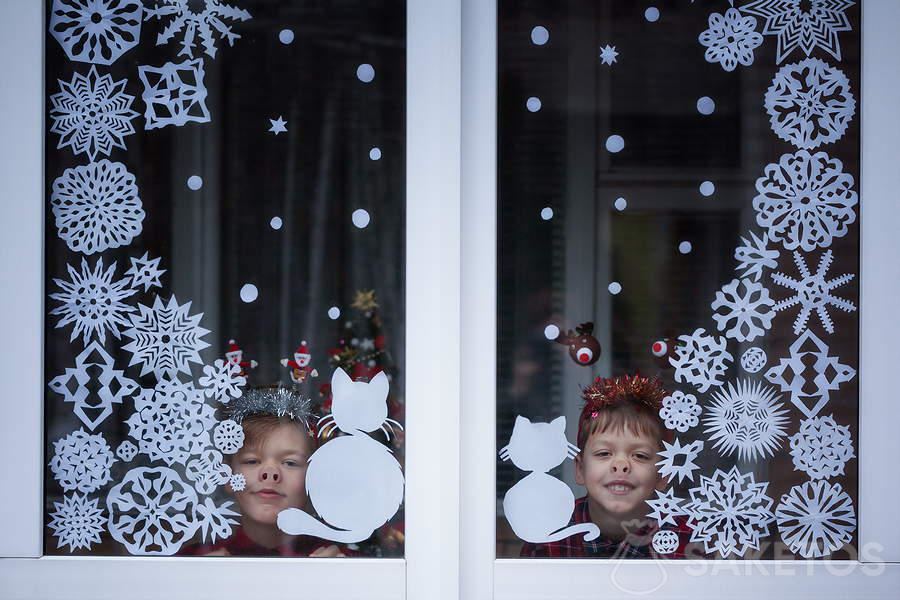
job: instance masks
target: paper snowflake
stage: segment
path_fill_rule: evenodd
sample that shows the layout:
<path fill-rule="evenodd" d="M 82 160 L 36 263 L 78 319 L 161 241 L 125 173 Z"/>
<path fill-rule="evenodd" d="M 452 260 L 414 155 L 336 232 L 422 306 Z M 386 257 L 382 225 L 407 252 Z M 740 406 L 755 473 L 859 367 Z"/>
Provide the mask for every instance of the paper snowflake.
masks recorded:
<path fill-rule="evenodd" d="M 90 499 L 77 493 L 63 497 L 63 502 L 53 502 L 55 511 L 49 514 L 52 518 L 48 525 L 57 539 L 57 548 L 69 546 L 70 552 L 82 548 L 90 550 L 92 544 L 100 542 L 105 520 L 103 510 L 99 507 L 97 499 Z"/>
<path fill-rule="evenodd" d="M 664 397 L 659 414 L 666 427 L 684 433 L 690 428 L 696 426 L 699 422 L 698 418 L 702 411 L 702 409 L 697 402 L 697 398 L 692 394 L 687 394 L 676 390 L 671 395 Z"/>
<path fill-rule="evenodd" d="M 138 383 L 124 376 L 123 370 L 114 369 L 114 360 L 97 341 L 93 341 L 76 358 L 74 368 L 66 368 L 65 373 L 52 379 L 48 384 L 51 390 L 63 396 L 65 402 L 74 404 L 73 413 L 92 431 L 111 414 L 113 404 L 122 404 L 123 400 L 139 389 Z"/>
<path fill-rule="evenodd" d="M 737 451 L 738 457 L 741 461 L 755 460 L 772 456 L 780 446 L 786 434 L 785 427 L 789 421 L 786 410 L 778 399 L 776 391 L 757 382 L 753 383 L 740 379 L 735 386 L 729 383 L 726 389 L 716 391 L 707 409 L 704 421 L 705 431 L 713 445 L 723 456 L 730 456 Z"/>
<path fill-rule="evenodd" d="M 160 277 L 167 271 L 159 268 L 160 261 L 159 257 L 152 259 L 149 258 L 148 252 L 145 252 L 142 257 L 138 258 L 130 257 L 131 267 L 124 275 L 131 277 L 131 287 L 135 290 L 142 286 L 144 292 L 148 291 L 151 287 L 161 287 Z"/>
<path fill-rule="evenodd" d="M 75 154 L 86 154 L 92 162 L 98 154 L 109 156 L 114 148 L 126 149 L 124 137 L 133 134 L 135 130 L 131 122 L 139 114 L 130 108 L 135 97 L 125 93 L 126 79 L 115 81 L 109 74 L 99 75 L 93 65 L 87 75 L 75 73 L 70 82 L 58 81 L 61 91 L 50 96 L 50 117 L 53 121 L 49 132 L 60 134 L 60 139 L 57 148 L 70 147 Z"/>
<path fill-rule="evenodd" d="M 766 371 L 765 378 L 779 387 L 781 392 L 789 392 L 791 401 L 805 416 L 811 418 L 817 416 L 830 399 L 830 392 L 838 390 L 840 384 L 852 380 L 857 372 L 851 367 L 840 363 L 838 357 L 828 356 L 829 348 L 808 328 L 789 348 L 790 358 L 780 359 L 779 363 Z"/>
<path fill-rule="evenodd" d="M 748 66 L 752 64 L 754 59 L 753 51 L 762 44 L 763 38 L 756 30 L 756 19 L 750 16 L 743 16 L 737 9 L 728 8 L 724 16 L 718 13 L 711 13 L 708 20 L 709 28 L 701 33 L 699 37 L 700 43 L 706 47 L 705 60 L 710 63 L 720 63 L 725 71 L 732 71 L 739 65 Z"/>
<path fill-rule="evenodd" d="M 120 339 L 120 326 L 128 326 L 127 313 L 134 311 L 134 307 L 127 305 L 122 301 L 134 294 L 127 278 L 114 281 L 116 266 L 115 261 L 107 270 L 103 269 L 103 258 L 98 258 L 93 269 L 88 266 L 87 260 L 83 258 L 81 262 L 81 272 L 76 271 L 71 265 L 67 265 L 70 281 L 53 278 L 54 283 L 63 291 L 51 294 L 50 298 L 62 304 L 51 310 L 49 314 L 61 316 L 55 327 L 60 328 L 74 322 L 74 327 L 70 337 L 71 342 L 80 335 L 83 343 L 87 345 L 92 337 L 97 336 L 102 344 L 106 342 L 106 332 L 111 333 L 116 339 Z"/>
<path fill-rule="evenodd" d="M 607 45 L 601 49 L 600 56 L 601 64 L 611 65 L 616 62 L 617 57 L 619 53 L 617 52 L 615 47 Z"/>
<path fill-rule="evenodd" d="M 228 404 L 231 399 L 242 397 L 242 388 L 246 383 L 246 378 L 240 375 L 242 370 L 239 364 L 217 359 L 213 365 L 207 365 L 203 367 L 204 376 L 199 379 L 199 384 L 206 389 L 204 390 L 207 397 L 214 398 L 224 404 Z"/>
<path fill-rule="evenodd" d="M 723 382 L 721 378 L 727 369 L 727 363 L 731 363 L 733 359 L 726 349 L 726 342 L 724 338 L 708 335 L 703 328 L 699 328 L 690 335 L 681 335 L 678 339 L 683 343 L 676 346 L 676 356 L 669 358 L 669 362 L 675 369 L 675 381 L 682 383 L 687 383 L 694 386 L 702 393 L 714 386 L 721 386 Z"/>
<path fill-rule="evenodd" d="M 712 477 L 700 475 L 700 486 L 689 490 L 691 499 L 685 507 L 689 515 L 687 525 L 692 529 L 691 542 L 703 541 L 707 553 L 718 551 L 724 559 L 733 554 L 743 556 L 749 548 L 759 550 L 759 540 L 769 534 L 769 526 L 775 519 L 771 509 L 773 501 L 766 494 L 768 483 L 755 483 L 753 473 L 740 473 L 735 465 L 728 473 L 717 469 Z"/>
<path fill-rule="evenodd" d="M 86 494 L 95 491 L 111 480 L 110 469 L 114 461 L 112 451 L 103 436 L 99 434 L 89 434 L 82 428 L 54 442 L 54 455 L 50 462 L 51 473 L 66 493 L 75 490 Z"/>
<path fill-rule="evenodd" d="M 825 143 L 835 142 L 842 137 L 854 115 L 856 106 L 849 80 L 843 72 L 816 58 L 809 58 L 799 63 L 783 66 L 776 75 L 765 96 L 765 107 L 770 117 L 770 124 L 778 137 L 800 148 L 811 149 Z"/>
<path fill-rule="evenodd" d="M 138 66 L 139 77 L 144 87 L 142 98 L 145 104 L 145 130 L 160 128 L 170 125 L 182 126 L 189 122 L 205 123 L 210 121 L 210 114 L 206 104 L 207 90 L 204 84 L 205 73 L 201 59 L 176 64 L 167 63 L 161 67 Z"/>
<path fill-rule="evenodd" d="M 229 484 L 233 492 L 240 492 L 245 490 L 246 486 L 246 479 L 244 475 L 240 473 L 237 473 L 232 475 L 230 479 Z"/>
<path fill-rule="evenodd" d="M 70 60 L 111 66 L 120 56 L 139 43 L 143 12 L 141 0 L 54 0 L 50 15 L 49 32 L 63 48 Z"/>
<path fill-rule="evenodd" d="M 754 374 L 762 370 L 767 362 L 767 355 L 760 347 L 751 347 L 745 351 L 740 360 L 741 367 L 748 373 Z"/>
<path fill-rule="evenodd" d="M 210 345 L 201 338 L 210 332 L 199 325 L 203 313 L 190 316 L 191 301 L 179 306 L 174 294 L 166 305 L 157 295 L 152 308 L 138 304 L 139 314 L 131 315 L 131 328 L 124 330 L 122 334 L 133 340 L 122 348 L 132 354 L 129 366 L 141 364 L 141 376 L 152 372 L 159 378 L 166 376 L 174 378 L 179 373 L 190 375 L 190 363 L 202 363 L 198 352 L 206 348 Z"/>
<path fill-rule="evenodd" d="M 794 333 L 799 334 L 807 328 L 810 315 L 815 312 L 827 333 L 834 333 L 834 326 L 827 309 L 830 305 L 846 312 L 856 311 L 856 305 L 852 302 L 834 295 L 834 290 L 852 280 L 855 274 L 844 274 L 826 281 L 826 274 L 832 262 L 832 252 L 830 248 L 822 254 L 815 274 L 810 273 L 804 257 L 798 251 L 794 251 L 794 260 L 802 278 L 798 280 L 781 273 L 772 274 L 772 278 L 775 283 L 794 292 L 794 295 L 775 304 L 774 310 L 781 311 L 796 305 L 800 305 L 800 310 L 793 327 Z"/>
<path fill-rule="evenodd" d="M 848 426 L 839 426 L 830 415 L 828 416 L 803 419 L 799 431 L 790 438 L 791 454 L 795 469 L 803 471 L 812 479 L 824 479 L 843 474 L 846 463 L 855 456 L 850 433 Z"/>
<path fill-rule="evenodd" d="M 777 55 L 776 60 L 779 65 L 794 49 L 799 48 L 808 56 L 818 47 L 840 61 L 841 55 L 838 33 L 851 30 L 851 25 L 845 11 L 854 4 L 854 0 L 756 0 L 741 7 L 742 12 L 759 16 L 765 19 L 763 35 L 777 35 Z"/>
<path fill-rule="evenodd" d="M 795 153 L 782 155 L 778 163 L 766 165 L 763 176 L 756 180 L 757 195 L 753 200 L 753 207 L 757 212 L 756 221 L 762 227 L 766 228 L 770 239 L 782 242 L 787 250 L 801 249 L 807 251 L 830 246 L 834 238 L 843 237 L 848 233 L 848 225 L 855 221 L 856 215 L 854 208 L 858 201 L 857 194 L 853 190 L 854 180 L 852 176 L 843 172 L 841 160 L 830 158 L 824 151 L 811 154 L 805 150 L 800 150 Z"/>
<path fill-rule="evenodd" d="M 131 554 L 150 555 L 174 555 L 186 541 L 190 541 L 198 527 L 194 517 L 198 500 L 194 489 L 181 480 L 177 472 L 167 467 L 140 467 L 129 470 L 122 482 L 112 488 L 107 497 L 107 507 L 109 511 L 109 529 L 113 538 L 124 545 Z"/>
<path fill-rule="evenodd" d="M 116 456 L 124 462 L 131 462 L 138 453 L 138 448 L 129 440 L 125 440 L 120 444 L 116 450 Z"/>
<path fill-rule="evenodd" d="M 200 455 L 187 462 L 185 473 L 186 478 L 193 482 L 198 493 L 206 495 L 213 493 L 218 486 L 228 482 L 232 474 L 232 470 L 230 466 L 222 462 L 223 456 L 221 452 L 213 449 L 205 449 Z"/>
<path fill-rule="evenodd" d="M 277 119 L 269 119 L 271 125 L 268 131 L 273 133 L 276 137 L 280 133 L 288 131 L 286 127 L 287 121 L 284 121 L 280 115 Z"/>
<path fill-rule="evenodd" d="M 759 282 L 764 269 L 773 269 L 777 267 L 777 261 L 781 252 L 777 249 L 768 250 L 767 245 L 769 240 L 768 235 L 764 233 L 761 239 L 751 232 L 752 241 L 748 241 L 745 237 L 740 237 L 743 244 L 735 249 L 734 257 L 739 263 L 735 270 L 745 269 L 743 276 L 747 278 L 753 277 L 754 281 Z"/>
<path fill-rule="evenodd" d="M 653 535 L 652 542 L 652 549 L 658 554 L 671 554 L 677 550 L 680 542 L 678 534 L 675 531 L 667 530 L 658 531 Z"/>
<path fill-rule="evenodd" d="M 695 462 L 703 448 L 704 444 L 702 440 L 697 440 L 683 447 L 679 439 L 675 439 L 673 445 L 663 440 L 664 449 L 657 454 L 664 459 L 656 463 L 660 476 L 669 478 L 674 484 L 674 477 L 678 478 L 679 483 L 686 478 L 693 482 L 693 472 L 699 467 Z"/>
<path fill-rule="evenodd" d="M 782 538 L 791 551 L 806 558 L 817 558 L 829 555 L 851 541 L 856 525 L 856 518 L 852 500 L 839 484 L 832 484 L 822 480 L 807 482 L 801 485 L 793 487 L 787 494 L 783 495 L 775 513 L 779 530 Z"/>
<path fill-rule="evenodd" d="M 768 290 L 758 283 L 745 279 L 734 279 L 717 292 L 711 306 L 714 312 L 712 316 L 719 331 L 725 331 L 726 338 L 735 339 L 740 342 L 751 341 L 762 335 L 771 328 L 771 322 L 775 314 L 773 307 L 776 303 L 770 298 Z M 738 290 L 742 284 L 743 291 Z"/>
<path fill-rule="evenodd" d="M 226 454 L 233 454 L 239 451 L 243 445 L 244 441 L 244 432 L 242 426 L 229 418 L 220 422 L 215 428 L 213 435 L 214 446 Z"/>
<path fill-rule="evenodd" d="M 656 491 L 657 499 L 650 499 L 646 500 L 646 504 L 650 507 L 651 511 L 647 516 L 654 519 L 658 522 L 659 527 L 665 526 L 666 524 L 677 525 L 676 517 L 688 515 L 683 506 L 684 500 L 680 498 L 675 497 L 672 489 L 670 488 L 666 492 Z"/>
<path fill-rule="evenodd" d="M 145 216 L 134 177 L 123 164 L 102 159 L 89 165 L 66 169 L 62 175 L 54 180 L 51 195 L 51 204 L 59 236 L 73 252 L 91 254 L 130 244 L 142 232 L 142 223 Z"/>
<path fill-rule="evenodd" d="M 205 53 L 213 59 L 217 53 L 216 36 L 227 41 L 230 47 L 239 37 L 224 20 L 244 22 L 252 18 L 248 11 L 226 4 L 221 0 L 204 0 L 201 8 L 189 0 L 154 0 L 154 6 L 145 8 L 145 19 L 148 20 L 152 17 L 162 20 L 168 18 L 169 22 L 157 37 L 156 46 L 170 42 L 177 34 L 181 33 L 181 49 L 178 54 L 193 58 L 196 45 L 195 41 L 198 34 Z"/>
<path fill-rule="evenodd" d="M 233 501 L 226 501 L 217 506 L 212 498 L 206 498 L 202 504 L 198 503 L 195 509 L 195 520 L 201 532 L 201 541 L 205 543 L 214 543 L 220 538 L 224 539 L 230 537 L 232 533 L 232 526 L 238 524 L 237 520 L 231 517 L 240 517 L 239 513 L 232 511 L 229 507 L 233 505 Z"/>
<path fill-rule="evenodd" d="M 134 399 L 136 412 L 125 421 L 129 428 L 129 436 L 138 441 L 139 450 L 154 461 L 161 460 L 170 466 L 176 463 L 185 464 L 191 456 L 201 453 L 210 443 L 210 430 L 216 422 L 214 408 L 204 403 L 203 391 L 195 389 L 193 384 L 162 379 L 154 390 L 145 390 Z"/>

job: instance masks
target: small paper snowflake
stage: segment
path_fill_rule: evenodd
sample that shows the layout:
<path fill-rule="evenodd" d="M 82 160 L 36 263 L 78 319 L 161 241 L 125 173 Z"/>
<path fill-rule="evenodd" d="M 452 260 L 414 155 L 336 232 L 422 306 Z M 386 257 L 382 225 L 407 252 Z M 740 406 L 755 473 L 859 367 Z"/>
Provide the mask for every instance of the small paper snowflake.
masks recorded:
<path fill-rule="evenodd" d="M 230 479 L 229 484 L 233 492 L 240 492 L 245 490 L 246 486 L 246 479 L 244 475 L 240 473 L 237 473 L 232 475 Z"/>
<path fill-rule="evenodd" d="M 143 12 L 141 0 L 54 0 L 51 12 L 49 27 L 50 34 L 56 39 L 63 48 L 70 60 L 111 66 L 120 56 L 139 43 Z"/>
<path fill-rule="evenodd" d="M 851 541 L 853 533 L 856 528 L 856 517 L 851 498 L 838 483 L 832 484 L 822 480 L 808 482 L 791 488 L 790 492 L 782 496 L 775 514 L 782 538 L 792 552 L 799 554 L 805 558 L 817 558 L 829 555 Z"/>
<path fill-rule="evenodd" d="M 63 502 L 54 502 L 54 512 L 49 514 L 52 518 L 48 525 L 57 539 L 57 548 L 69 546 L 70 552 L 82 548 L 90 550 L 92 544 L 100 542 L 105 520 L 103 511 L 98 505 L 98 501 L 75 493 L 64 497 Z"/>
<path fill-rule="evenodd" d="M 678 534 L 674 531 L 668 530 L 664 530 L 655 532 L 652 541 L 652 549 L 658 554 L 671 554 L 677 550 L 680 542 Z"/>
<path fill-rule="evenodd" d="M 697 398 L 692 394 L 687 394 L 676 390 L 671 395 L 664 397 L 659 414 L 667 429 L 673 429 L 682 433 L 686 432 L 690 428 L 696 426 L 699 422 L 698 418 L 702 411 L 702 409 L 697 402 Z"/>
<path fill-rule="evenodd" d="M 205 449 L 200 455 L 187 462 L 185 473 L 186 478 L 193 482 L 198 493 L 206 495 L 213 493 L 218 486 L 228 482 L 232 474 L 232 470 L 230 466 L 222 462 L 223 456 L 221 452 L 213 449 Z"/>
<path fill-rule="evenodd" d="M 224 539 L 230 537 L 232 533 L 232 526 L 238 524 L 237 520 L 231 517 L 240 517 L 239 513 L 233 511 L 228 508 L 234 504 L 230 501 L 226 501 L 218 507 L 212 498 L 205 498 L 204 502 L 195 506 L 195 520 L 201 532 L 201 541 L 208 543 L 214 543 L 220 538 Z"/>
<path fill-rule="evenodd" d="M 803 419 L 799 431 L 790 438 L 791 454 L 795 469 L 803 471 L 813 480 L 824 479 L 843 474 L 846 463 L 855 456 L 850 433 L 848 426 L 839 426 L 830 415 L 828 416 Z"/>
<path fill-rule="evenodd" d="M 734 279 L 717 292 L 711 307 L 715 312 L 712 317 L 719 331 L 725 331 L 725 336 L 740 342 L 751 341 L 764 334 L 771 326 L 771 321 L 775 314 L 773 307 L 775 303 L 769 296 L 768 290 L 758 283 L 753 282 L 748 279 Z M 739 291 L 739 285 L 743 285 L 743 292 Z M 720 309 L 725 310 L 719 314 Z"/>
<path fill-rule="evenodd" d="M 680 498 L 675 497 L 672 489 L 670 487 L 666 492 L 656 491 L 657 499 L 650 499 L 646 500 L 647 505 L 651 508 L 651 512 L 647 516 L 654 519 L 658 522 L 659 527 L 665 526 L 666 524 L 677 525 L 676 517 L 688 515 L 683 506 L 684 500 Z"/>
<path fill-rule="evenodd" d="M 82 428 L 53 443 L 55 454 L 50 462 L 50 467 L 55 479 L 66 492 L 75 490 L 87 494 L 95 491 L 111 480 L 110 469 L 114 461 L 111 449 L 101 434 L 89 434 Z"/>
<path fill-rule="evenodd" d="M 798 47 L 808 56 L 818 47 L 840 61 L 841 55 L 838 32 L 851 31 L 852 27 L 845 11 L 854 4 L 854 0 L 807 0 L 806 7 L 803 0 L 756 0 L 739 8 L 742 12 L 762 17 L 765 21 L 763 35 L 777 35 L 777 54 L 776 61 L 778 65 Z"/>
<path fill-rule="evenodd" d="M 738 64 L 745 66 L 752 65 L 754 58 L 753 51 L 762 44 L 763 38 L 756 30 L 756 19 L 752 17 L 741 15 L 740 11 L 733 8 L 728 8 L 724 15 L 717 13 L 710 14 L 708 21 L 710 27 L 699 35 L 699 42 L 706 47 L 705 60 L 710 63 L 720 63 L 725 71 L 734 71 Z"/>
<path fill-rule="evenodd" d="M 206 397 L 214 398 L 224 404 L 228 404 L 231 399 L 242 397 L 242 392 L 241 388 L 246 384 L 246 378 L 240 375 L 242 370 L 239 364 L 217 359 L 213 365 L 207 365 L 203 367 L 204 376 L 199 379 L 200 385 L 205 388 Z"/>
<path fill-rule="evenodd" d="M 220 422 L 215 428 L 213 435 L 214 446 L 226 454 L 233 454 L 239 451 L 243 445 L 244 441 L 244 431 L 240 424 L 230 419 L 227 419 Z"/>
<path fill-rule="evenodd" d="M 679 483 L 686 478 L 693 482 L 693 472 L 699 467 L 695 462 L 703 448 L 704 444 L 702 440 L 697 440 L 683 447 L 679 439 L 675 439 L 673 445 L 663 440 L 664 449 L 658 453 L 664 459 L 656 463 L 660 477 L 668 477 L 672 482 L 676 476 Z"/>
<path fill-rule="evenodd" d="M 606 45 L 605 47 L 601 48 L 600 57 L 602 64 L 611 65 L 617 61 L 618 52 L 614 46 Z"/>
<path fill-rule="evenodd" d="M 170 125 L 182 126 L 189 122 L 205 123 L 210 121 L 210 114 L 206 104 L 207 90 L 204 83 L 205 73 L 202 60 L 198 59 L 177 64 L 167 63 L 161 67 L 138 66 L 139 77 L 144 87 L 142 99 L 145 104 L 145 130 L 160 128 Z"/>
<path fill-rule="evenodd" d="M 138 304 L 139 314 L 130 316 L 132 327 L 123 331 L 124 335 L 133 340 L 122 348 L 132 354 L 129 366 L 141 364 L 141 376 L 154 372 L 158 379 L 164 376 L 176 377 L 178 373 L 190 374 L 190 363 L 202 363 L 198 352 L 206 348 L 210 345 L 201 338 L 210 332 L 199 325 L 203 313 L 193 316 L 189 314 L 191 302 L 179 305 L 174 294 L 166 305 L 157 295 L 152 308 Z"/>
<path fill-rule="evenodd" d="M 734 257 L 739 263 L 735 270 L 745 269 L 743 276 L 759 282 L 764 269 L 773 269 L 777 267 L 777 261 L 781 252 L 777 249 L 768 250 L 767 245 L 769 240 L 768 235 L 764 233 L 761 240 L 753 231 L 751 234 L 752 242 L 741 236 L 742 245 L 735 249 Z"/>
<path fill-rule="evenodd" d="M 724 338 L 707 335 L 703 328 L 699 328 L 690 335 L 681 335 L 678 339 L 683 343 L 676 346 L 676 356 L 668 358 L 675 370 L 675 381 L 682 383 L 687 383 L 696 387 L 700 393 L 707 391 L 711 386 L 721 386 L 723 382 L 722 378 L 727 368 L 727 363 L 731 363 L 733 359 L 726 349 L 726 342 Z"/>
<path fill-rule="evenodd" d="M 157 38 L 156 45 L 161 45 L 170 42 L 177 34 L 182 33 L 181 48 L 178 54 L 193 58 L 196 45 L 195 40 L 198 35 L 203 46 L 204 53 L 214 59 L 217 51 L 215 33 L 232 47 L 235 40 L 240 38 L 224 20 L 228 20 L 244 22 L 252 18 L 248 11 L 225 4 L 223 0 L 204 0 L 202 8 L 196 8 L 187 0 L 154 0 L 154 5 L 145 7 L 145 21 L 155 16 L 158 20 L 171 19 Z"/>
<path fill-rule="evenodd" d="M 834 295 L 833 290 L 853 280 L 855 274 L 845 274 L 826 281 L 826 274 L 832 262 L 832 252 L 830 248 L 822 254 L 815 274 L 811 274 L 804 258 L 798 251 L 794 251 L 794 260 L 802 278 L 798 280 L 781 273 L 772 274 L 772 278 L 775 283 L 794 292 L 794 296 L 778 302 L 773 308 L 778 312 L 796 305 L 800 305 L 800 310 L 793 327 L 794 333 L 799 334 L 807 328 L 810 315 L 815 312 L 827 333 L 834 333 L 834 326 L 827 307 L 832 306 L 849 313 L 856 310 L 856 306 L 853 302 Z"/>
<path fill-rule="evenodd" d="M 138 453 L 138 448 L 130 440 L 124 440 L 118 447 L 116 451 L 116 456 L 124 462 L 131 462 Z"/>
<path fill-rule="evenodd" d="M 762 370 L 767 362 L 767 355 L 760 347 L 752 347 L 745 351 L 740 360 L 741 366 L 747 373 L 754 374 Z"/>
<path fill-rule="evenodd" d="M 160 277 L 167 271 L 159 268 L 161 258 L 150 259 L 148 252 L 145 252 L 142 257 L 138 258 L 130 257 L 131 267 L 124 275 L 131 277 L 131 287 L 136 290 L 141 287 L 145 293 L 152 287 L 161 287 Z"/>
<path fill-rule="evenodd" d="M 705 431 L 713 445 L 723 456 L 730 456 L 737 451 L 738 457 L 741 461 L 754 460 L 774 455 L 786 435 L 785 428 L 789 420 L 787 413 L 774 390 L 758 382 L 752 383 L 740 379 L 735 386 L 729 383 L 727 389 L 715 391 L 704 420 Z"/>

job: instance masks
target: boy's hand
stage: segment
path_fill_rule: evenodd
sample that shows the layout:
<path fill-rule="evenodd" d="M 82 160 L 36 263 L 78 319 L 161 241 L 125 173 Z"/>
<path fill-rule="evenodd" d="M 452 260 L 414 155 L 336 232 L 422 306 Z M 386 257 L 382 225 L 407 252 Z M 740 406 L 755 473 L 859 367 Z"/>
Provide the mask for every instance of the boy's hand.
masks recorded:
<path fill-rule="evenodd" d="M 345 556 L 336 545 L 332 544 L 332 545 L 325 547 L 321 547 L 317 549 L 310 554 L 310 557 L 345 557 Z"/>

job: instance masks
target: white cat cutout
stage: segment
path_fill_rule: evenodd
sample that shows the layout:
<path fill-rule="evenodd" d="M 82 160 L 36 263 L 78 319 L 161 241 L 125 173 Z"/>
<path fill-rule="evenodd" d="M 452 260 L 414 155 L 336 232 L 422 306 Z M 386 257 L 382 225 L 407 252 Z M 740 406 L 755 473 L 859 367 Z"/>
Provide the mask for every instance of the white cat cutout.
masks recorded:
<path fill-rule="evenodd" d="M 568 458 L 574 458 L 580 450 L 565 438 L 566 419 L 562 415 L 549 423 L 533 423 L 525 417 L 517 416 L 509 444 L 500 450 L 499 456 L 503 460 L 511 460 L 516 467 L 531 472 L 507 491 L 503 504 L 505 516 L 517 537 L 527 542 L 536 543 L 554 542 L 584 532 L 584 540 L 589 541 L 598 538 L 601 530 L 593 523 L 569 525 L 575 506 L 575 497 L 568 485 L 547 473 Z"/>
<path fill-rule="evenodd" d="M 403 500 L 404 478 L 400 465 L 389 449 L 367 434 L 388 426 L 403 427 L 387 417 L 387 399 L 389 384 L 386 374 L 380 372 L 368 383 L 354 381 L 339 367 L 332 376 L 332 413 L 320 420 L 320 433 L 332 425 L 347 435 L 335 437 L 321 446 L 310 457 L 306 477 L 306 489 L 313 507 L 323 521 L 297 507 L 281 511 L 276 520 L 280 530 L 290 535 L 308 535 L 341 543 L 354 543 L 364 541 L 397 512 Z"/>

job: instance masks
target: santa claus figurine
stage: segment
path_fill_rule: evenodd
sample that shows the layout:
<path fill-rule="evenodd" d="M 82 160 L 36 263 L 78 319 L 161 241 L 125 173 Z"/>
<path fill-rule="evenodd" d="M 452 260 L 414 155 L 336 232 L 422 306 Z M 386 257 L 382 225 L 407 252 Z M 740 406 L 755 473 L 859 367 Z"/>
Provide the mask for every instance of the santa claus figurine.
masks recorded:
<path fill-rule="evenodd" d="M 236 343 L 235 339 L 230 339 L 228 342 L 228 350 L 225 354 L 225 357 L 228 362 L 239 366 L 241 370 L 240 376 L 247 377 L 247 370 L 256 368 L 258 364 L 256 360 L 245 361 L 243 358 L 243 351 Z"/>
<path fill-rule="evenodd" d="M 317 370 L 309 366 L 311 358 L 306 341 L 303 340 L 293 354 L 293 359 L 284 358 L 280 361 L 282 365 L 291 369 L 291 378 L 294 383 L 301 384 L 308 378 L 318 376 Z"/>

